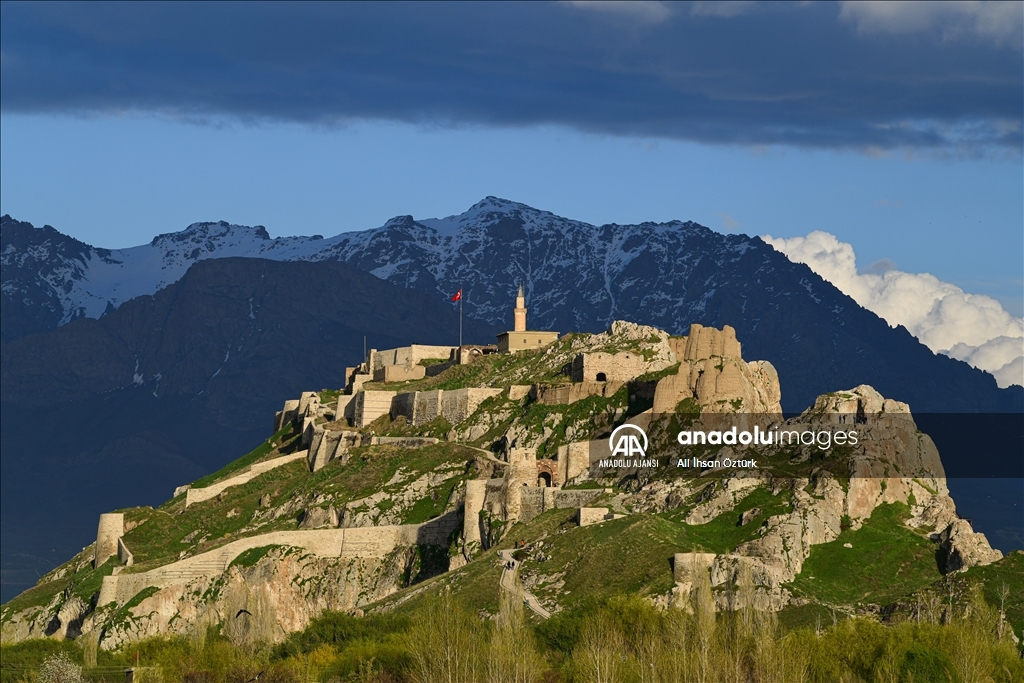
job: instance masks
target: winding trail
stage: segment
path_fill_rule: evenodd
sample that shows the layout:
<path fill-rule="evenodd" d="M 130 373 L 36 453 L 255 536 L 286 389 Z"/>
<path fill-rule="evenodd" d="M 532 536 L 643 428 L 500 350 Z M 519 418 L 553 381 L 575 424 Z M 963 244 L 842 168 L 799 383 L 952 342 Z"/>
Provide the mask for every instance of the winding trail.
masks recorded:
<path fill-rule="evenodd" d="M 498 555 L 505 563 L 500 580 L 500 588 L 519 595 L 522 599 L 524 604 L 542 619 L 547 619 L 551 617 L 551 613 L 543 607 L 535 595 L 516 585 L 516 578 L 520 562 L 514 559 L 512 550 L 499 550 Z"/>

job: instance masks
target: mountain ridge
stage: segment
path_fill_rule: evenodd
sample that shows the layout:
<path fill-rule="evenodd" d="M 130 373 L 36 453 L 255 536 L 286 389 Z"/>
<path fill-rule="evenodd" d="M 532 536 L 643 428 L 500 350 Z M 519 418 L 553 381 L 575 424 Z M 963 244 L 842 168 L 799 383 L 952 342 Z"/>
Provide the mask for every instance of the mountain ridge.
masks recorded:
<path fill-rule="evenodd" d="M 228 255 L 303 261 L 342 261 L 397 285 L 445 298 L 463 288 L 466 315 L 500 328 L 509 324 L 508 297 L 521 280 L 526 286 L 533 327 L 540 329 L 599 331 L 619 316 L 681 334 L 692 321 L 707 325 L 733 324 L 755 354 L 769 359 L 791 378 L 791 389 L 783 404 L 788 411 L 800 411 L 829 386 L 867 383 L 914 406 L 918 412 L 995 412 L 1024 410 L 1024 389 L 999 390 L 991 376 L 928 350 L 900 326 L 893 328 L 801 264 L 795 264 L 757 237 L 722 235 L 691 222 L 592 225 L 489 196 L 463 213 L 442 219 L 393 218 L 379 228 L 333 236 L 270 238 L 265 229 L 218 223 L 195 223 L 184 231 L 157 236 L 149 245 L 123 250 L 98 250 L 88 260 L 98 271 L 80 268 L 61 286 L 37 283 L 36 298 L 65 301 L 61 321 L 78 316 L 101 316 L 144 285 L 151 289 L 185 271 L 196 259 Z M 8 296 L 8 274 L 14 266 L 21 289 L 30 289 L 13 256 L 8 233 L 24 233 L 27 225 L 4 217 L 5 314 L 18 314 Z M 118 280 L 113 276 L 142 270 L 150 274 L 145 282 L 134 276 Z"/>

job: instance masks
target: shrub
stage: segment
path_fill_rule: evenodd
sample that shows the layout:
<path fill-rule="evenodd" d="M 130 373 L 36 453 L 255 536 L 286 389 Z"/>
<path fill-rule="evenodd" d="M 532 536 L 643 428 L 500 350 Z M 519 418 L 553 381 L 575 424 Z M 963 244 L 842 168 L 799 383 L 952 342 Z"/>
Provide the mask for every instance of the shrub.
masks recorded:
<path fill-rule="evenodd" d="M 74 662 L 66 652 L 59 652 L 46 658 L 40 668 L 36 680 L 40 683 L 82 683 L 82 667 Z"/>

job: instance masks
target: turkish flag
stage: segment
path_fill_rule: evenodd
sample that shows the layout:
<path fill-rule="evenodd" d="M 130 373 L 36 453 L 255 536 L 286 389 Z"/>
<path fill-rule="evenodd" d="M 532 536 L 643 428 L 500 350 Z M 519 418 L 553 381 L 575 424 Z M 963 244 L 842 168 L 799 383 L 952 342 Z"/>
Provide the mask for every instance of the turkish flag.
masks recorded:
<path fill-rule="evenodd" d="M 456 302 L 461 300 L 462 298 L 462 289 L 460 288 L 456 294 L 452 296 L 451 301 Z"/>

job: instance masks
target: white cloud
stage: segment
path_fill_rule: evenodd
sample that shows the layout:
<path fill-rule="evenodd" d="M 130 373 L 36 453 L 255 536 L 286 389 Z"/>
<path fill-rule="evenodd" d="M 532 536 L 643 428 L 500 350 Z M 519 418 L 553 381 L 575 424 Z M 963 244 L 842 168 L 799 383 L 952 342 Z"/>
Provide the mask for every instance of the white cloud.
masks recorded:
<path fill-rule="evenodd" d="M 871 272 L 858 272 L 853 247 L 827 232 L 815 231 L 805 237 L 777 238 L 767 235 L 761 238 L 795 262 L 807 264 L 813 271 L 893 326 L 901 324 L 932 350 L 964 361 L 995 376 L 1000 386 L 1024 383 L 1024 319 L 1011 316 L 996 300 L 984 295 L 970 294 L 927 273 L 915 274 L 898 271 L 887 258 L 883 267 L 870 267 Z"/>
<path fill-rule="evenodd" d="M 841 2 L 840 18 L 855 23 L 859 33 L 866 34 L 876 33 L 905 34 L 938 31 L 944 41 L 955 41 L 970 37 L 998 45 L 1007 44 L 1020 48 L 1022 41 L 1022 23 L 1024 19 L 1020 2 L 945 1 L 941 2 L 894 2 L 877 0 L 869 2 Z"/>
<path fill-rule="evenodd" d="M 625 16 L 647 23 L 659 23 L 671 16 L 671 10 L 664 3 L 654 0 L 567 0 L 567 4 L 579 9 Z"/>
<path fill-rule="evenodd" d="M 729 18 L 734 17 L 752 10 L 756 7 L 757 3 L 752 1 L 736 0 L 723 1 L 703 0 L 699 0 L 691 4 L 691 16 L 708 16 L 724 18 Z"/>
<path fill-rule="evenodd" d="M 1006 387 L 1014 384 L 1021 385 L 1024 377 L 1024 356 L 1018 356 L 1018 357 L 998 370 L 992 373 L 996 378 L 998 385 L 1002 387 Z"/>

